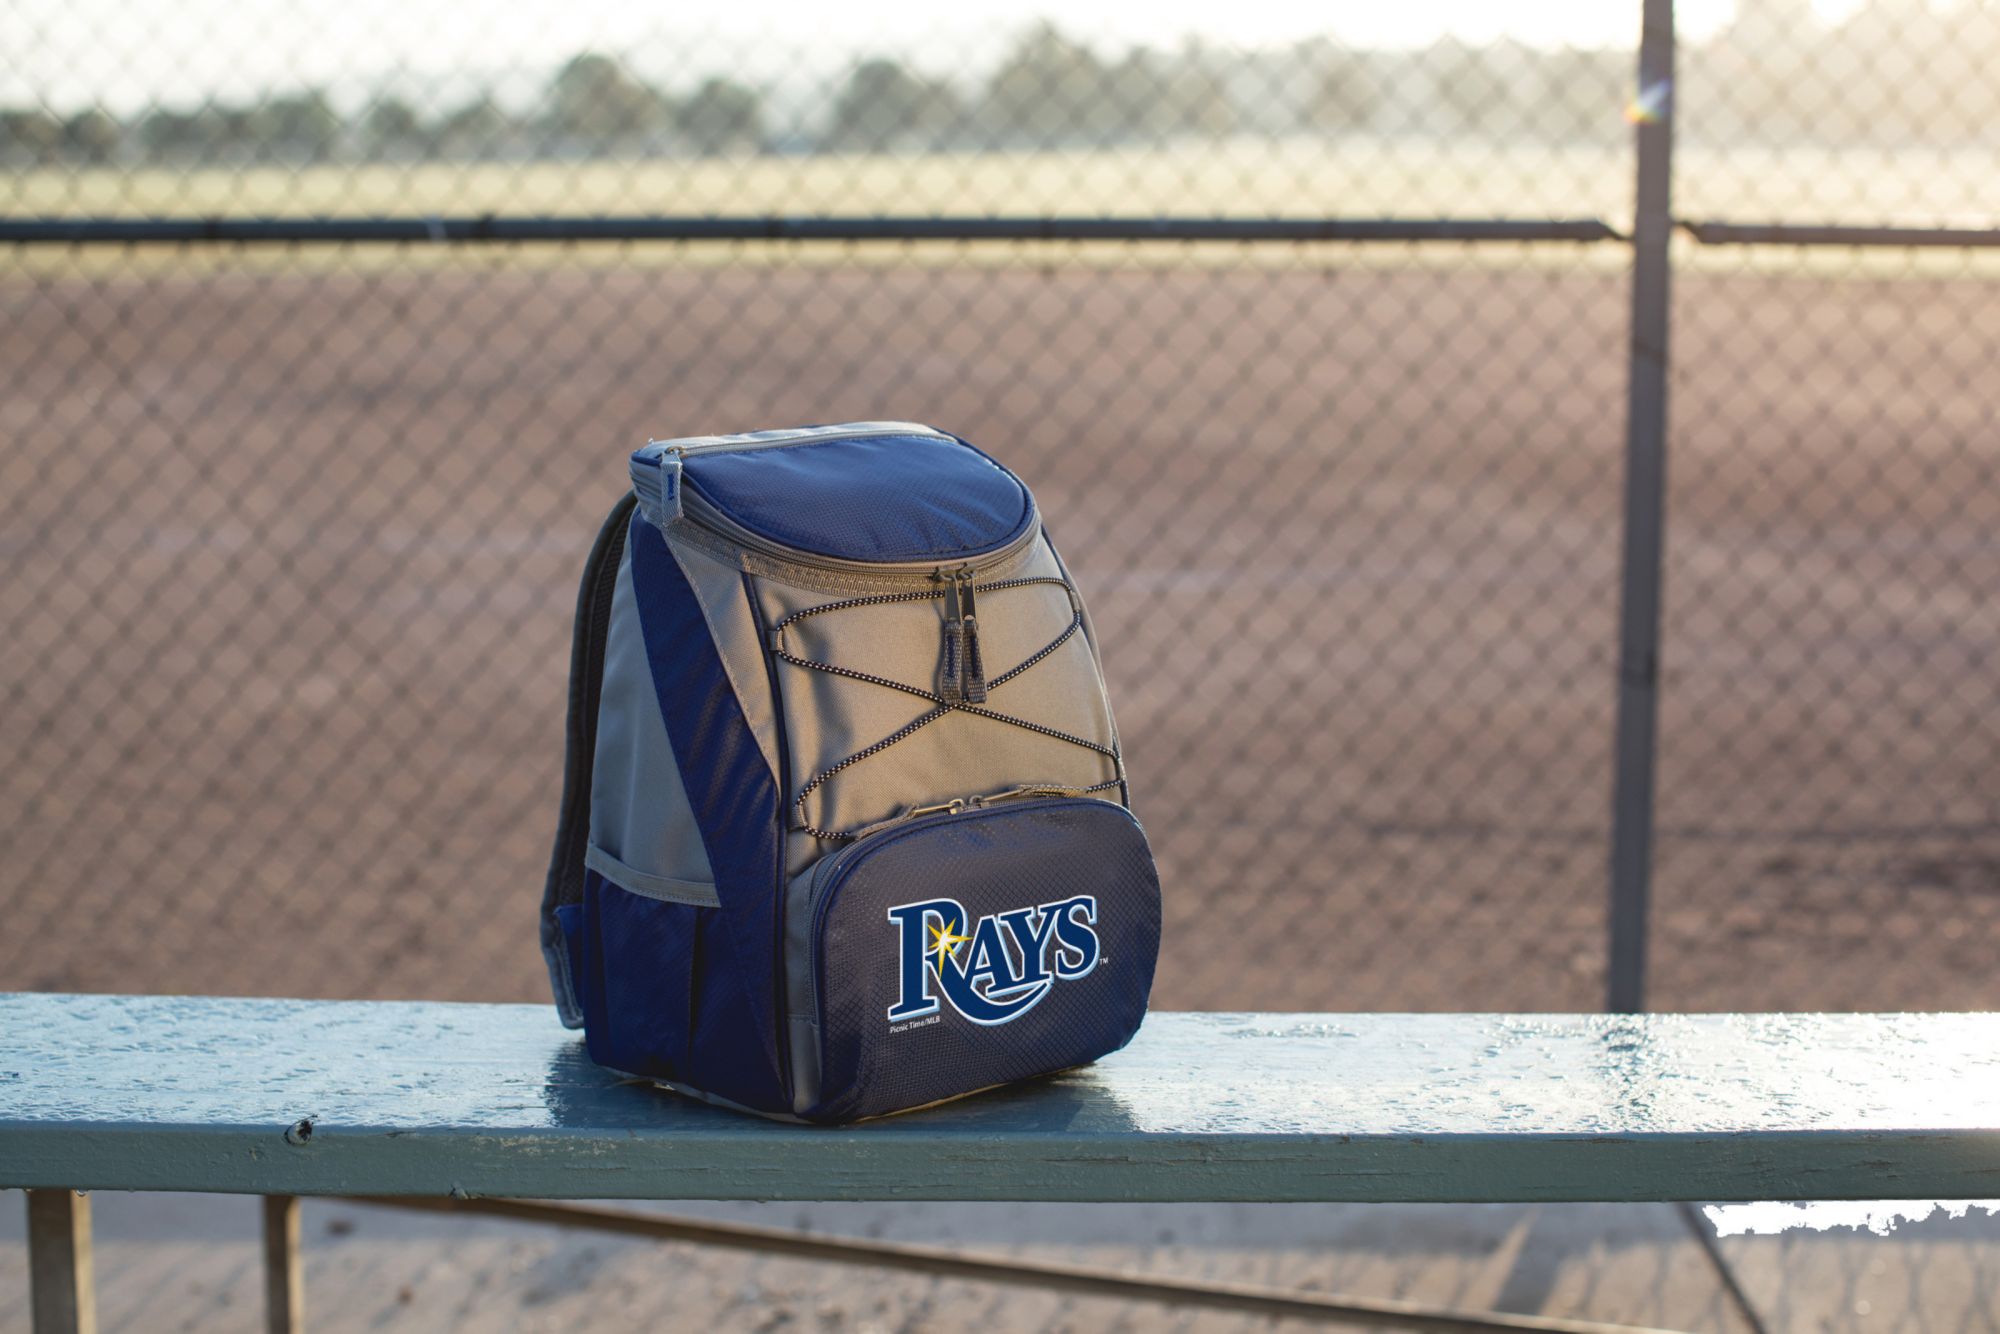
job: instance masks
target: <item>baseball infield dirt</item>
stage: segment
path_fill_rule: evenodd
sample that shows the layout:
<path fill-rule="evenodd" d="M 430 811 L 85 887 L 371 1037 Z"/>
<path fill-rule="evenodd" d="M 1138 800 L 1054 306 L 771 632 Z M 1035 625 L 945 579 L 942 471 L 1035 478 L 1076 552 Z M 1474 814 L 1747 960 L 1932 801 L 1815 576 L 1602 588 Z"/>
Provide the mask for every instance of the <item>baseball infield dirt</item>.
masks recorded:
<path fill-rule="evenodd" d="M 107 266 L 78 277 L 0 276 L 1 753 L 0 987 L 517 999 L 544 993 L 533 920 L 555 808 L 573 582 L 598 519 L 622 488 L 624 452 L 649 435 L 876 417 L 931 419 L 982 443 L 1029 479 L 1094 609 L 1136 790 L 1169 893 L 1158 1005 L 1219 1008 L 1578 1009 L 1600 1004 L 1622 486 L 1626 279 L 1599 266 L 1496 262 L 1136 268 L 823 264 L 518 266 L 500 255 L 417 269 Z M 1677 294 L 1654 1002 L 1665 1009 L 1991 1007 L 2000 912 L 2000 457 L 1991 384 L 2000 306 L 1977 284 L 1715 272 L 1684 276 Z"/>

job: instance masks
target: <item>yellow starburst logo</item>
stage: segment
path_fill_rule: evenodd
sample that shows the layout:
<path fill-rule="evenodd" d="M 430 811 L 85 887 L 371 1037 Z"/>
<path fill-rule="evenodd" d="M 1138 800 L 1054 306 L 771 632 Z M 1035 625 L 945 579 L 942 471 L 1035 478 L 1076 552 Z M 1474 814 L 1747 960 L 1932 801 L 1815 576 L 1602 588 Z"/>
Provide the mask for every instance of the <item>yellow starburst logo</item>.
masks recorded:
<path fill-rule="evenodd" d="M 930 928 L 931 942 L 930 951 L 938 955 L 941 961 L 944 957 L 954 957 L 959 946 L 969 941 L 971 937 L 967 935 L 956 934 L 949 923 L 942 923 Z"/>

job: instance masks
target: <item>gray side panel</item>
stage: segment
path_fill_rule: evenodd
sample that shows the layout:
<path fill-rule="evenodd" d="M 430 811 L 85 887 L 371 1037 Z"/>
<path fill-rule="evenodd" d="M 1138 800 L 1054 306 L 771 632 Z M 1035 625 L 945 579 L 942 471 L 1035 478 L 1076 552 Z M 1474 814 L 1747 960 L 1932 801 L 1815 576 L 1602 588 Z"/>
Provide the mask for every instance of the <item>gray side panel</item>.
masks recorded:
<path fill-rule="evenodd" d="M 1087 604 L 1083 602 L 1079 588 L 1079 602 L 1082 618 L 1082 632 L 1089 644 L 1094 668 L 1105 710 L 1105 719 L 1113 740 L 1114 747 L 1118 747 L 1115 713 L 1110 707 L 1108 680 L 1104 672 L 1101 648 Z M 1071 578 L 1074 588 L 1074 580 L 1051 541 L 1045 538 L 1049 551 L 1066 578 Z"/>
<path fill-rule="evenodd" d="M 685 540 L 680 525 L 667 543 L 699 601 L 726 675 L 731 683 L 747 723 L 774 777 L 782 772 L 776 749 L 774 711 L 763 645 L 745 589 L 742 572 Z"/>
<path fill-rule="evenodd" d="M 719 895 L 713 883 L 667 878 L 642 871 L 614 857 L 595 844 L 586 849 L 584 861 L 587 867 L 598 872 L 624 891 L 642 897 L 700 907 L 720 907 Z"/>
<path fill-rule="evenodd" d="M 607 634 L 593 778 L 590 827 L 592 846 L 651 878 L 712 886 L 714 878 L 666 732 L 648 659 L 634 594 L 629 548 L 620 566 Z"/>

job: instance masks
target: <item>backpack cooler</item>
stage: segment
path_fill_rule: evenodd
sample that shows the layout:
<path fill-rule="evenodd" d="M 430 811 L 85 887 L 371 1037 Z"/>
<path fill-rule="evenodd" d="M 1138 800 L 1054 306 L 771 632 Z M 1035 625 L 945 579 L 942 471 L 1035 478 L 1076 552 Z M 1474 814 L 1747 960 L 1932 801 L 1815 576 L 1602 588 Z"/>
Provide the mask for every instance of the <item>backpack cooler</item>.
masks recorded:
<path fill-rule="evenodd" d="M 968 442 L 928 427 L 893 421 L 651 442 L 631 457 L 632 491 L 610 513 L 584 569 L 573 647 L 563 804 L 540 927 L 559 1012 L 599 1064 L 714 1102 L 775 1116 L 827 1123 L 879 1116 L 1089 1062 L 1126 1044 L 1143 1019 L 1159 942 L 1160 891 L 1148 844 L 1133 815 L 1091 623 L 1024 484 Z"/>

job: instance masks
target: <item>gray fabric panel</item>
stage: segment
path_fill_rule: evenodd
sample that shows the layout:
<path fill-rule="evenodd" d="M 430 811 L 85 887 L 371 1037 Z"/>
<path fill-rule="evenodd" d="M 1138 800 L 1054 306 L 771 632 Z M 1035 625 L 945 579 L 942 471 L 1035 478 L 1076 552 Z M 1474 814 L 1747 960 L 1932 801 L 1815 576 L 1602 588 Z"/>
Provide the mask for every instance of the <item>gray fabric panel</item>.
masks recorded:
<path fill-rule="evenodd" d="M 593 844 L 586 849 L 585 865 L 603 875 L 622 889 L 642 897 L 700 907 L 719 907 L 720 901 L 714 883 L 673 879 L 647 873 L 629 865 Z"/>
<path fill-rule="evenodd" d="M 775 742 L 775 716 L 762 638 L 755 623 L 741 571 L 681 539 L 683 524 L 667 543 L 699 601 L 726 675 L 730 680 L 747 723 L 775 779 L 781 772 Z"/>
<path fill-rule="evenodd" d="M 891 816 L 903 807 L 1001 791 L 1027 782 L 1087 786 L 1115 778 L 1113 761 L 1088 750 L 1005 723 L 959 713 L 944 717 L 829 780 L 808 799 L 807 814 L 820 827 L 848 831 Z M 823 672 L 779 664 L 792 766 L 793 794 L 813 775 L 897 730 L 932 707 L 921 698 Z M 787 629 L 787 647 L 796 654 L 932 690 L 941 649 L 943 605 L 932 600 L 851 609 L 807 619 Z M 1049 657 L 992 692 L 987 707 L 1111 747 L 1114 737 L 1095 657 L 1085 637 L 1077 632 Z M 1070 601 L 1060 586 L 1038 585 L 981 594 L 978 619 L 988 679 L 1010 669 L 1054 639 L 1071 619 Z M 821 594 L 764 581 L 759 586 L 769 619 L 828 600 Z M 788 840 L 788 870 L 796 873 L 831 847 L 805 834 Z M 1039 542 L 1015 575 L 1057 575 L 1060 569 L 1046 544 Z"/>
<path fill-rule="evenodd" d="M 818 1101 L 820 1082 L 818 1027 L 812 999 L 811 881 L 826 858 L 821 858 L 790 881 L 785 904 L 785 958 L 787 1010 L 785 1035 L 791 1048 L 794 1112 L 802 1112 Z"/>
<path fill-rule="evenodd" d="M 1114 748 L 1118 746 L 1115 712 L 1110 705 L 1108 679 L 1104 673 L 1102 653 L 1087 603 L 1082 597 L 1082 590 L 1078 588 L 1078 598 L 1082 613 L 1082 631 L 1089 643 L 1093 662 L 1106 712 L 1106 722 L 1112 735 Z M 1073 578 L 1053 545 L 1045 536 L 1050 554 L 1066 577 Z"/>
<path fill-rule="evenodd" d="M 620 566 L 607 633 L 592 790 L 591 845 L 646 876 L 667 881 L 713 885 L 714 878 L 662 719 L 634 595 L 629 547 Z"/>

